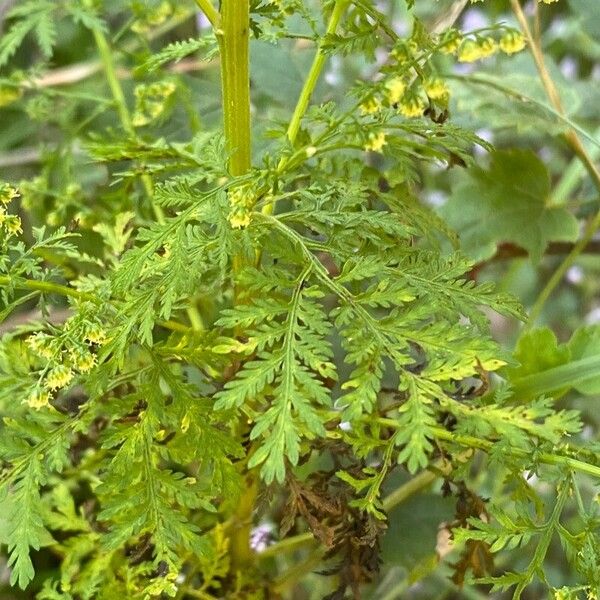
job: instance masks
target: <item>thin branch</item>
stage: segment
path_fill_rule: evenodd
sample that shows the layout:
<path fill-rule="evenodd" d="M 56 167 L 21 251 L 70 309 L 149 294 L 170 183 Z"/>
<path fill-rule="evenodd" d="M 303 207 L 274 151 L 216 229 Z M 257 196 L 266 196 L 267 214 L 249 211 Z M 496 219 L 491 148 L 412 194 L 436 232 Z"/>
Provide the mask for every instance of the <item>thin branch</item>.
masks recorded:
<path fill-rule="evenodd" d="M 28 279 L 20 277 L 14 278 L 4 275 L 0 275 L 0 287 L 5 286 L 11 286 L 16 289 L 36 291 L 42 294 L 54 294 L 79 300 L 84 301 L 92 302 L 96 304 L 102 304 L 103 300 L 96 295 L 83 292 L 71 287 L 53 282 Z M 194 330 L 193 329 L 181 323 L 171 320 L 156 320 L 157 325 L 161 326 L 167 329 L 188 333 Z"/>
<path fill-rule="evenodd" d="M 527 250 L 513 244 L 505 243 L 498 246 L 496 254 L 487 262 L 504 260 L 529 256 Z M 573 252 L 578 243 L 560 242 L 551 242 L 547 247 L 543 256 L 552 256 L 567 255 Z M 600 240 L 590 240 L 584 246 L 579 254 L 600 254 Z M 481 263 L 478 267 L 479 268 L 487 263 Z"/>
<path fill-rule="evenodd" d="M 526 38 L 542 83 L 550 101 L 556 110 L 564 117 L 565 113 L 559 93 L 546 67 L 542 48 L 537 42 L 530 28 L 526 17 L 520 4 L 520 0 L 511 0 L 511 5 L 523 32 Z M 566 140 L 585 165 L 598 190 L 600 191 L 600 172 L 593 161 L 589 156 L 579 137 L 576 132 L 571 130 L 565 134 Z"/>
<path fill-rule="evenodd" d="M 545 303 L 552 293 L 562 280 L 563 276 L 591 240 L 600 226 L 600 210 L 586 225 L 583 235 L 569 254 L 554 273 L 537 298 L 531 310 L 527 328 L 532 327 L 541 313 Z M 519 0 L 510 0 L 514 12 L 526 38 L 544 88 L 550 101 L 558 113 L 564 117 L 565 113 L 559 93 L 546 67 L 542 49 L 538 39 L 532 32 Z M 570 129 L 565 133 L 565 138 L 575 153 L 580 159 L 586 168 L 596 187 L 600 192 L 600 172 L 585 148 L 575 129 Z"/>
<path fill-rule="evenodd" d="M 197 5 L 202 11 L 205 15 L 210 23 L 215 29 L 219 27 L 220 23 L 220 14 L 214 7 L 211 0 L 195 0 Z"/>

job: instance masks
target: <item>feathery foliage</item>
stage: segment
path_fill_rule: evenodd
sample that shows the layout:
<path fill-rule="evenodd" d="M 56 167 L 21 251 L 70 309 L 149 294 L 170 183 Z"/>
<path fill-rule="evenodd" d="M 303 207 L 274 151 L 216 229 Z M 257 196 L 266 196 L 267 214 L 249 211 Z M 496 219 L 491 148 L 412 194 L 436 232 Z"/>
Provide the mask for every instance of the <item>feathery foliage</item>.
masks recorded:
<path fill-rule="evenodd" d="M 478 274 L 501 244 L 518 245 L 537 263 L 553 243 L 577 240 L 577 216 L 564 205 L 549 202 L 550 172 L 531 151 L 496 149 L 454 115 L 451 69 L 458 64 L 523 50 L 525 39 L 514 26 L 492 23 L 475 31 L 459 31 L 446 18 L 435 24 L 410 1 L 401 14 L 411 29 L 402 36 L 384 7 L 369 0 L 247 2 L 223 0 L 218 10 L 209 2 L 26 1 L 7 11 L 0 48 L 0 105 L 48 125 L 48 141 L 35 172 L 0 183 L 0 320 L 0 401 L 1 413 L 0 541 L 6 549 L 10 583 L 46 599 L 254 598 L 285 597 L 295 581 L 323 560 L 323 598 L 385 597 L 378 581 L 385 528 L 394 528 L 394 506 L 438 478 L 443 495 L 456 498 L 456 510 L 435 521 L 452 540 L 453 583 L 520 595 L 542 583 L 559 598 L 598 597 L 598 514 L 588 486 L 600 476 L 598 448 L 582 444 L 585 414 L 555 402 L 566 393 L 598 394 L 599 327 L 580 328 L 564 345 L 546 328 L 523 333 L 513 354 L 492 337 L 489 320 L 517 323 L 528 318 L 516 298 Z M 68 88 L 56 85 L 48 61 L 62 59 L 64 35 L 88 53 Z M 278 551 L 251 539 L 275 521 L 281 521 L 279 549 L 314 546 L 306 565 L 272 560 Z M 556 538 L 572 571 L 557 587 L 545 565 Z M 432 181 L 454 182 L 452 196 L 440 212 L 423 198 Z M 499 572 L 492 557 L 521 549 L 528 560 Z M 349 73 L 328 73 L 332 88 L 323 96 L 317 84 L 327 65 L 346 65 Z M 212 25 L 210 33 L 195 30 L 198 6 Z M 260 56 L 276 53 L 266 79 Z M 247 34 L 251 39 L 252 87 L 247 66 Z M 315 57 L 305 63 L 295 53 L 306 46 Z M 39 47 L 36 60 L 30 59 L 29 35 Z M 175 42 L 162 39 L 171 30 L 182 34 Z M 220 93 L 213 72 L 218 66 L 222 73 Z"/>

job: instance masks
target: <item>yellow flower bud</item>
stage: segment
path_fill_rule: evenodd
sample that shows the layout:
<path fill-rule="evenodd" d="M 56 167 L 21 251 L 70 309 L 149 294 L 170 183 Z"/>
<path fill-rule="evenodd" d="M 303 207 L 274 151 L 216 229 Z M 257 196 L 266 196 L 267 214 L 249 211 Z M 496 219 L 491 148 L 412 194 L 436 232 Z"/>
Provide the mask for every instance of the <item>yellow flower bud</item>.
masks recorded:
<path fill-rule="evenodd" d="M 371 97 L 360 105 L 361 114 L 366 115 L 374 114 L 378 112 L 381 107 L 381 103 L 379 99 L 375 97 Z"/>
<path fill-rule="evenodd" d="M 379 152 L 382 150 L 383 146 L 387 144 L 386 139 L 385 133 L 383 131 L 376 133 L 371 133 L 369 136 L 369 140 L 364 147 L 365 151 Z"/>
<path fill-rule="evenodd" d="M 505 53 L 509 55 L 521 51 L 526 45 L 524 36 L 518 31 L 511 30 L 505 33 L 500 40 L 499 45 L 501 50 Z"/>
<path fill-rule="evenodd" d="M 399 106 L 399 112 L 404 116 L 408 118 L 412 118 L 421 117 L 424 113 L 426 106 L 425 102 L 420 98 L 416 96 L 412 96 L 412 97 L 404 99 Z"/>
<path fill-rule="evenodd" d="M 87 373 L 95 366 L 96 362 L 96 357 L 91 353 L 85 350 L 79 350 L 79 349 L 72 352 L 71 355 L 72 364 L 75 369 L 82 373 Z"/>
<path fill-rule="evenodd" d="M 237 229 L 241 229 L 246 228 L 250 224 L 251 220 L 251 213 L 250 211 L 238 208 L 232 208 L 228 216 L 229 222 L 232 228 Z"/>
<path fill-rule="evenodd" d="M 239 186 L 233 189 L 228 192 L 230 207 L 230 211 L 228 219 L 232 227 L 238 229 L 247 227 L 251 221 L 252 211 L 255 201 L 255 195 L 248 186 Z"/>
<path fill-rule="evenodd" d="M 428 97 L 432 99 L 438 99 L 447 98 L 449 95 L 449 90 L 445 82 L 438 78 L 432 78 L 427 80 L 424 84 L 424 90 Z"/>
<path fill-rule="evenodd" d="M 392 50 L 391 55 L 395 58 L 398 63 L 402 65 L 404 63 L 411 61 L 419 50 L 419 45 L 412 39 L 408 41 L 404 41 Z"/>
<path fill-rule="evenodd" d="M 46 378 L 45 385 L 47 389 L 54 390 L 67 386 L 73 380 L 73 373 L 70 368 L 63 365 L 58 365 L 49 372 Z"/>
<path fill-rule="evenodd" d="M 0 183 L 0 203 L 4 206 L 8 205 L 13 199 L 19 197 L 19 194 L 15 188 L 5 183 Z"/>
<path fill-rule="evenodd" d="M 443 35 L 439 41 L 440 46 L 439 51 L 444 54 L 454 54 L 458 49 L 461 45 L 463 39 L 461 35 L 458 31 L 454 30 L 449 30 Z"/>
<path fill-rule="evenodd" d="M 16 235 L 22 233 L 21 221 L 19 217 L 14 215 L 7 215 L 3 220 L 3 225 L 9 236 L 10 235 Z"/>
<path fill-rule="evenodd" d="M 101 345 L 106 342 L 106 333 L 103 329 L 96 325 L 91 327 L 86 333 L 85 338 L 88 342 L 95 344 Z"/>
<path fill-rule="evenodd" d="M 386 82 L 385 86 L 387 91 L 387 98 L 390 104 L 397 104 L 403 96 L 406 89 L 406 84 L 401 77 L 394 77 Z"/>
<path fill-rule="evenodd" d="M 34 390 L 25 401 L 31 408 L 38 410 L 49 405 L 50 396 L 48 392 L 46 392 L 39 390 Z"/>
<path fill-rule="evenodd" d="M 458 62 L 474 62 L 478 60 L 482 57 L 481 49 L 478 43 L 470 39 L 466 39 L 462 44 L 458 52 Z"/>
<path fill-rule="evenodd" d="M 40 332 L 29 336 L 26 341 L 26 344 L 33 353 L 47 360 L 53 359 L 55 352 L 52 348 L 51 344 L 52 338 L 46 334 Z"/>
<path fill-rule="evenodd" d="M 487 37 L 477 41 L 481 50 L 481 58 L 485 58 L 492 55 L 497 51 L 498 47 L 497 43 L 492 37 Z"/>

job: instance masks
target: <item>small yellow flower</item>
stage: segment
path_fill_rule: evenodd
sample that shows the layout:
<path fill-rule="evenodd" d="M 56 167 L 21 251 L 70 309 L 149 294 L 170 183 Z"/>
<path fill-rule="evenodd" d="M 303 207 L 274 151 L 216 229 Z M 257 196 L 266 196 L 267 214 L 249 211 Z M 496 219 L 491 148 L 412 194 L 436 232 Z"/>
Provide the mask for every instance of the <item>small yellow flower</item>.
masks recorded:
<path fill-rule="evenodd" d="M 250 224 L 252 215 L 252 208 L 255 202 L 255 197 L 251 190 L 246 186 L 239 186 L 233 189 L 228 192 L 230 207 L 230 211 L 228 219 L 232 227 L 236 229 L 245 228 Z"/>
<path fill-rule="evenodd" d="M 172 14 L 173 10 L 171 4 L 166 0 L 164 0 L 160 5 L 150 12 L 142 19 L 137 20 L 131 27 L 132 30 L 137 33 L 146 33 L 153 27 L 155 27 L 161 24 Z"/>
<path fill-rule="evenodd" d="M 369 115 L 377 113 L 381 107 L 381 103 L 379 99 L 375 97 L 371 97 L 365 101 L 360 105 L 360 110 L 362 115 Z"/>
<path fill-rule="evenodd" d="M 557 0 L 538 0 L 538 3 L 551 4 L 559 1 Z"/>
<path fill-rule="evenodd" d="M 499 43 L 500 49 L 505 53 L 509 55 L 515 53 L 520 52 L 526 45 L 524 36 L 520 32 L 513 30 L 506 32 L 502 37 Z"/>
<path fill-rule="evenodd" d="M 424 83 L 424 90 L 428 97 L 432 99 L 441 99 L 449 97 L 449 90 L 445 82 L 438 78 L 431 78 Z"/>
<path fill-rule="evenodd" d="M 134 127 L 140 127 L 149 124 L 160 116 L 166 109 L 168 100 L 176 89 L 176 85 L 171 81 L 163 81 L 149 84 L 141 84 L 135 87 L 134 94 L 136 99 L 135 104 L 135 108 L 132 120 Z"/>
<path fill-rule="evenodd" d="M 470 39 L 466 39 L 462 44 L 459 49 L 457 58 L 459 62 L 474 62 L 478 60 L 482 57 L 481 49 L 478 43 Z"/>
<path fill-rule="evenodd" d="M 237 229 L 242 229 L 248 227 L 251 221 L 251 213 L 250 211 L 238 208 L 232 208 L 228 216 L 229 222 L 232 228 Z"/>
<path fill-rule="evenodd" d="M 106 333 L 103 329 L 96 325 L 91 327 L 87 332 L 85 338 L 89 342 L 94 344 L 103 345 L 106 341 Z"/>
<path fill-rule="evenodd" d="M 406 84 L 401 77 L 394 77 L 386 82 L 385 86 L 387 90 L 387 98 L 390 104 L 397 104 L 403 96 L 406 89 Z"/>
<path fill-rule="evenodd" d="M 13 199 L 19 197 L 19 194 L 15 188 L 5 183 L 0 183 L 0 203 L 4 206 L 8 205 Z"/>
<path fill-rule="evenodd" d="M 63 218 L 58 211 L 53 210 L 48 212 L 45 217 L 46 223 L 52 227 L 54 227 L 58 226 L 61 222 Z"/>
<path fill-rule="evenodd" d="M 3 220 L 3 225 L 9 235 L 16 235 L 22 233 L 21 221 L 19 217 L 14 215 L 6 215 Z"/>
<path fill-rule="evenodd" d="M 26 341 L 27 345 L 33 353 L 47 360 L 53 359 L 55 353 L 51 346 L 51 342 L 52 338 L 46 334 L 40 332 L 28 337 Z"/>
<path fill-rule="evenodd" d="M 369 136 L 369 140 L 364 147 L 365 151 L 380 152 L 387 143 L 385 133 L 382 131 L 377 133 L 371 133 Z"/>
<path fill-rule="evenodd" d="M 440 38 L 439 43 L 440 44 L 439 51 L 444 54 L 454 54 L 458 49 L 461 45 L 463 39 L 461 35 L 458 31 L 454 30 L 449 30 Z"/>
<path fill-rule="evenodd" d="M 54 390 L 65 387 L 67 385 L 73 380 L 73 373 L 70 368 L 63 365 L 58 365 L 49 372 L 46 378 L 45 385 L 47 389 Z"/>
<path fill-rule="evenodd" d="M 399 106 L 399 112 L 404 116 L 408 118 L 412 118 L 421 117 L 424 113 L 426 106 L 425 102 L 420 98 L 416 96 L 412 96 L 412 97 L 404 99 Z"/>
<path fill-rule="evenodd" d="M 305 151 L 307 158 L 311 158 L 312 157 L 316 154 L 317 150 L 318 149 L 314 146 L 308 146 Z"/>
<path fill-rule="evenodd" d="M 25 402 L 32 408 L 38 410 L 49 405 L 50 396 L 48 392 L 46 392 L 39 390 L 34 390 L 29 396 Z"/>
<path fill-rule="evenodd" d="M 391 54 L 396 60 L 400 65 L 407 62 L 411 61 L 419 50 L 419 46 L 415 41 L 411 39 L 411 40 L 402 42 L 398 45 L 392 50 Z"/>
<path fill-rule="evenodd" d="M 491 37 L 487 37 L 477 41 L 481 50 L 481 58 L 485 58 L 490 56 L 494 54 L 497 50 L 498 46 L 495 40 Z"/>
<path fill-rule="evenodd" d="M 72 363 L 75 369 L 82 373 L 87 373 L 95 366 L 96 362 L 96 357 L 91 353 L 87 351 L 83 350 L 75 350 L 71 354 Z"/>

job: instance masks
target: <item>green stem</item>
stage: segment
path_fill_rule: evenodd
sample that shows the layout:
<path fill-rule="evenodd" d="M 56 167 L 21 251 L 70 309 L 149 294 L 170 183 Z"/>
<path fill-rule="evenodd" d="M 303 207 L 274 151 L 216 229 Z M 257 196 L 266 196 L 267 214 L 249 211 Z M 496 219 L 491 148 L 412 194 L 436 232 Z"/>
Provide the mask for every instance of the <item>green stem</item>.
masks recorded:
<path fill-rule="evenodd" d="M 48 294 L 55 294 L 80 300 L 92 302 L 96 304 L 100 304 L 104 301 L 96 295 L 85 293 L 64 285 L 46 281 L 40 281 L 16 277 L 12 278 L 3 274 L 0 278 L 0 286 L 11 286 L 16 289 L 23 290 L 31 290 Z M 161 326 L 171 330 L 186 333 L 191 332 L 190 328 L 185 325 L 172 320 L 164 321 L 160 320 L 155 322 Z"/>
<path fill-rule="evenodd" d="M 259 557 L 261 560 L 278 556 L 295 550 L 303 547 L 307 545 L 311 545 L 315 543 L 315 537 L 311 532 L 307 532 L 283 539 L 269 546 L 260 553 Z"/>
<path fill-rule="evenodd" d="M 128 135 L 134 135 L 134 128 L 123 91 L 116 73 L 114 62 L 112 56 L 112 51 L 103 32 L 99 27 L 95 27 L 91 30 L 100 55 L 101 62 L 109 85 L 122 126 Z"/>
<path fill-rule="evenodd" d="M 569 469 L 590 475 L 600 478 L 600 467 L 574 458 L 557 454 L 544 452 L 536 453 L 536 457 L 539 462 L 544 464 L 565 467 Z M 465 447 L 489 451 L 493 448 L 495 442 L 472 436 L 462 435 L 456 434 L 440 427 L 433 427 L 432 432 L 436 439 L 452 442 Z M 506 447 L 504 452 L 517 458 L 532 457 L 531 451 L 515 447 Z M 399 428 L 398 422 L 393 419 L 386 418 L 380 418 L 376 421 L 391 428 Z"/>
<path fill-rule="evenodd" d="M 597 231 L 600 227 L 600 211 L 586 224 L 583 236 L 577 242 L 571 251 L 559 266 L 554 272 L 538 296 L 530 311 L 526 329 L 531 328 L 535 323 L 539 317 L 547 300 L 562 280 L 565 274 L 574 263 L 592 239 Z"/>
<path fill-rule="evenodd" d="M 521 598 L 521 594 L 533 579 L 535 575 L 541 568 L 551 542 L 553 536 L 559 524 L 562 513 L 569 496 L 570 488 L 569 484 L 563 483 L 562 488 L 558 494 L 556 502 L 551 515 L 547 523 L 542 528 L 543 532 L 533 557 L 526 571 L 525 576 L 517 586 L 513 595 L 513 599 Z"/>
<path fill-rule="evenodd" d="M 307 110 L 310 100 L 318 81 L 325 63 L 326 56 L 323 50 L 323 45 L 320 44 L 309 71 L 287 130 L 287 137 L 292 146 L 295 142 L 300 128 L 301 121 Z M 337 0 L 334 6 L 326 31 L 326 35 L 334 34 L 337 28 L 349 0 Z"/>
<path fill-rule="evenodd" d="M 559 92 L 545 64 L 543 50 L 538 39 L 533 35 L 519 0 L 510 0 L 513 10 L 526 38 L 539 75 L 547 96 L 558 113 L 564 117 L 565 112 L 562 103 Z M 531 310 L 528 327 L 534 323 L 539 316 L 546 301 L 552 292 L 558 285 L 565 273 L 583 250 L 600 226 L 600 210 L 588 223 L 583 236 L 555 272 L 540 294 Z M 587 151 L 578 134 L 578 128 L 573 127 L 565 133 L 565 138 L 589 174 L 596 188 L 600 191 L 600 172 L 596 166 L 593 158 Z"/>
<path fill-rule="evenodd" d="M 417 475 L 401 486 L 396 489 L 383 499 L 382 503 L 384 511 L 388 512 L 392 509 L 406 500 L 432 483 L 437 479 L 438 474 L 433 471 L 424 471 Z"/>
<path fill-rule="evenodd" d="M 214 28 L 218 27 L 220 19 L 220 16 L 218 12 L 214 7 L 211 0 L 195 0 L 199 8 L 200 8 Z"/>
<path fill-rule="evenodd" d="M 221 78 L 223 105 L 223 120 L 226 145 L 229 157 L 228 169 L 232 176 L 237 177 L 247 174 L 251 168 L 250 80 L 249 73 L 249 0 L 222 0 L 219 27 L 215 30 L 219 43 L 221 62 Z M 256 556 L 250 546 L 250 536 L 252 524 L 252 516 L 258 489 L 258 483 L 256 473 L 246 470 L 245 477 L 247 485 L 231 520 L 230 533 L 230 552 L 233 571 L 244 571 L 251 567 Z M 239 256 L 233 256 L 233 275 L 240 270 L 244 260 Z M 242 420 L 238 423 L 238 429 L 247 429 L 246 421 Z M 242 468 L 247 469 L 245 461 Z"/>
<path fill-rule="evenodd" d="M 227 149 L 229 153 L 229 170 L 232 176 L 245 175 L 251 167 L 250 91 L 249 66 L 249 0 L 222 0 L 220 28 L 216 31 L 219 41 L 221 57 L 221 78 L 223 99 L 224 129 Z"/>
<path fill-rule="evenodd" d="M 572 159 L 570 163 L 564 171 L 559 181 L 552 191 L 548 204 L 553 206 L 566 204 L 572 192 L 578 185 L 581 178 L 587 171 L 578 157 L 577 157 Z M 588 147 L 588 154 L 593 160 L 597 160 L 600 156 L 600 149 L 596 146 Z M 593 138 L 600 139 L 600 128 L 593 133 Z"/>
<path fill-rule="evenodd" d="M 19 278 L 12 278 L 8 276 L 0 276 L 0 286 L 6 286 L 11 285 L 17 289 L 38 291 L 42 293 L 51 293 L 67 297 L 94 302 L 99 302 L 98 298 L 92 294 L 88 294 L 66 286 L 47 281 L 41 281 Z"/>
<path fill-rule="evenodd" d="M 321 547 L 318 547 L 310 554 L 306 560 L 293 567 L 274 582 L 272 589 L 274 593 L 281 594 L 293 586 L 296 582 L 315 569 L 322 561 L 325 553 L 325 549 Z"/>

